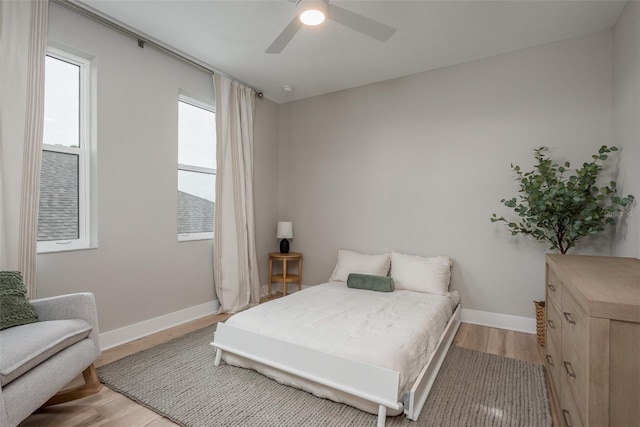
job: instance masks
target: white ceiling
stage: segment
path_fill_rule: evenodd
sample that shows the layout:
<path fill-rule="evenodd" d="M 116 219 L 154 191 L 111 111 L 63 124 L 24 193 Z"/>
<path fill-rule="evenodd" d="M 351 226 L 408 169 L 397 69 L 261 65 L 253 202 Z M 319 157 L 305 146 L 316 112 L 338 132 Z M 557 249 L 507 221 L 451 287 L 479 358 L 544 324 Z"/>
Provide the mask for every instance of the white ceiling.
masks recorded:
<path fill-rule="evenodd" d="M 159 41 L 190 55 L 235 78 L 263 92 L 268 99 L 282 103 L 447 66 L 554 41 L 603 31 L 614 25 L 626 1 L 585 1 L 573 0 L 551 1 L 482 1 L 428 1 L 332 1 L 337 5 L 398 28 L 396 34 L 384 44 L 329 20 L 317 28 L 303 27 L 281 54 L 265 54 L 266 49 L 296 14 L 296 5 L 289 0 L 265 1 L 167 0 L 76 0 Z M 293 93 L 284 92 L 283 84 L 296 87 Z"/>

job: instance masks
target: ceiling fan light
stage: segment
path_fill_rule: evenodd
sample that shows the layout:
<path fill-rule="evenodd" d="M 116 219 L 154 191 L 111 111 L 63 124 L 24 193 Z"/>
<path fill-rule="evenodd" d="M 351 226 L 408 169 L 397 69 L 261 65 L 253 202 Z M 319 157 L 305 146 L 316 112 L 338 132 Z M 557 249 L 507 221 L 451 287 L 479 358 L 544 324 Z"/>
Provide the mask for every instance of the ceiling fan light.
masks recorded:
<path fill-rule="evenodd" d="M 321 11 L 317 10 L 310 9 L 310 10 L 305 11 L 300 14 L 300 19 L 305 25 L 314 26 L 321 24 L 325 19 L 325 15 Z"/>
<path fill-rule="evenodd" d="M 327 3 L 323 0 L 301 0 L 298 4 L 298 13 L 300 21 L 304 24 L 310 26 L 315 26 L 320 24 L 325 21 L 327 10 Z"/>

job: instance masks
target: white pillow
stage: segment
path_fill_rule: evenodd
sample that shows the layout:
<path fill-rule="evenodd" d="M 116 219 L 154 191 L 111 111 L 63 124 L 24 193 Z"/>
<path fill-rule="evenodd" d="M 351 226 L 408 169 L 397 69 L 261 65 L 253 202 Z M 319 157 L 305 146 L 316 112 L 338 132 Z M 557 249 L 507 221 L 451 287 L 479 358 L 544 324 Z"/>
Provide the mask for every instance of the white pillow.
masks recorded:
<path fill-rule="evenodd" d="M 379 255 L 369 255 L 346 250 L 339 250 L 338 255 L 338 261 L 330 279 L 332 281 L 347 282 L 349 273 L 354 273 L 383 276 L 387 276 L 389 271 L 390 263 L 390 257 L 388 253 Z"/>
<path fill-rule="evenodd" d="M 423 257 L 391 252 L 391 277 L 394 279 L 395 289 L 400 290 L 405 290 L 442 295 L 447 294 L 450 281 L 452 261 L 449 257 L 444 256 L 430 257 Z"/>

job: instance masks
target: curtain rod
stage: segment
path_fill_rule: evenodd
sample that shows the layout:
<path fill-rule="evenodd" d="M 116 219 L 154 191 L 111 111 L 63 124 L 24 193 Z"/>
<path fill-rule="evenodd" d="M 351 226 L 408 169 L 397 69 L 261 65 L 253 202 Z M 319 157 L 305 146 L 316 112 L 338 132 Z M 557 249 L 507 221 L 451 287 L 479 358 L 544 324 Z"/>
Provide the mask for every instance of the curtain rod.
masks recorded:
<path fill-rule="evenodd" d="M 54 2 L 75 12 L 95 21 L 136 40 L 139 47 L 142 48 L 149 46 L 167 55 L 207 72 L 215 73 L 236 81 L 254 90 L 258 98 L 263 98 L 263 92 L 258 90 L 243 82 L 238 80 L 203 62 L 189 55 L 159 41 L 138 33 L 132 28 L 121 22 L 107 16 L 89 6 L 83 4 L 79 4 L 76 0 L 51 0 Z"/>

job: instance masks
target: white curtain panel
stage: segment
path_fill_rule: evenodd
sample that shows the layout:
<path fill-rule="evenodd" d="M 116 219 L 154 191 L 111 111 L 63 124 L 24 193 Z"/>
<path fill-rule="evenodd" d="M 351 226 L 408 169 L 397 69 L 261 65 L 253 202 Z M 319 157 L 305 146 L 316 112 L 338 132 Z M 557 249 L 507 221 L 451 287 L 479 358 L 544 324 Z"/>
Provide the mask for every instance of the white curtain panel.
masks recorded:
<path fill-rule="evenodd" d="M 220 305 L 220 312 L 233 313 L 259 304 L 260 290 L 255 241 L 255 233 L 253 191 L 253 130 L 255 106 L 255 91 L 239 83 L 216 74 L 213 76 L 216 99 L 216 118 L 217 160 L 214 241 L 214 273 L 215 289 Z"/>
<path fill-rule="evenodd" d="M 22 271 L 30 298 L 36 297 L 36 283 L 37 228 L 41 153 L 44 116 L 44 72 L 47 41 L 48 15 L 49 1 L 45 0 L 19 1 L 14 0 L 3 0 L 0 5 L 0 102 L 0 270 Z"/>

